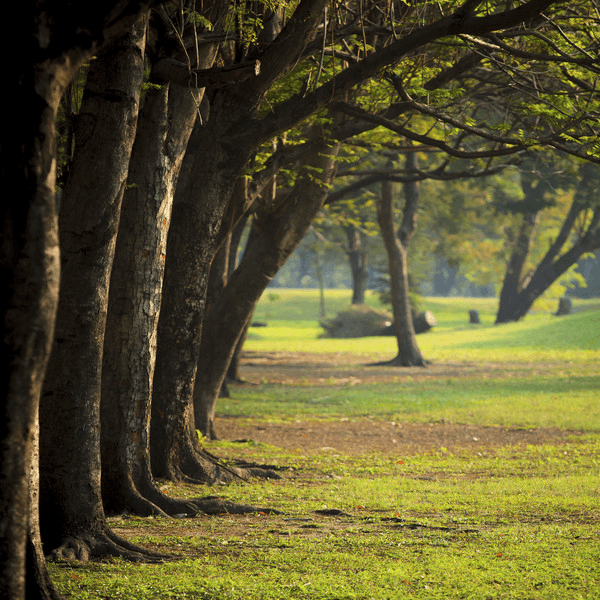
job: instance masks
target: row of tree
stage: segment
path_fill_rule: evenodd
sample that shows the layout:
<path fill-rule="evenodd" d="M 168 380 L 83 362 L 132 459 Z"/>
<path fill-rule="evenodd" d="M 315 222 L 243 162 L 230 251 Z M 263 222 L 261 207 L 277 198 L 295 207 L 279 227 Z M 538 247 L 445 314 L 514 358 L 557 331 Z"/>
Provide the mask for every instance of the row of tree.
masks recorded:
<path fill-rule="evenodd" d="M 367 155 L 380 154 L 386 162 L 382 173 L 368 173 L 384 184 L 376 206 L 390 259 L 400 364 L 425 364 L 414 342 L 407 293 L 407 249 L 416 229 L 420 180 L 487 176 L 544 148 L 594 163 L 597 137 L 595 78 L 599 68 L 595 2 L 584 0 L 568 4 L 545 0 L 514 3 L 447 0 L 439 3 L 300 1 L 289 6 L 282 3 L 172 2 L 109 0 L 80 8 L 63 0 L 8 4 L 8 22 L 22 29 L 25 48 L 9 62 L 6 111 L 22 125 L 3 134 L 1 167 L 4 187 L 2 265 L 8 293 L 3 296 L 3 386 L 0 464 L 1 594 L 8 599 L 60 597 L 47 578 L 42 550 L 57 557 L 86 559 L 111 554 L 154 561 L 162 558 L 116 537 L 106 523 L 107 510 L 169 515 L 212 509 L 205 500 L 182 502 L 163 495 L 155 478 L 206 483 L 273 473 L 226 466 L 200 448 L 195 429 L 212 434 L 215 403 L 258 298 L 307 231 L 321 209 L 365 183 L 360 171 Z M 600 211 L 584 190 L 573 199 L 572 220 L 581 224 L 582 249 L 597 233 Z M 559 250 L 530 281 L 539 286 L 561 266 L 570 229 L 550 244 Z M 396 227 L 389 183 L 400 180 L 405 190 L 402 217 Z M 356 181 L 337 190 L 331 186 L 342 164 Z M 235 259 L 242 228 L 249 222 L 252 228 L 238 266 Z M 416 150 L 437 149 L 436 161 L 421 169 Z M 405 157 L 401 174 L 394 169 L 399 156 Z"/>

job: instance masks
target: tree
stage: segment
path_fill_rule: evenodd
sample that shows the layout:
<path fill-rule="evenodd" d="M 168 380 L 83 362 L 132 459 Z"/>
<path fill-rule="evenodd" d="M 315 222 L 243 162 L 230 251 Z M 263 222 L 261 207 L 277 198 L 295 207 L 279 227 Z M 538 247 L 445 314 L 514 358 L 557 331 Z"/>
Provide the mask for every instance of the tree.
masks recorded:
<path fill-rule="evenodd" d="M 176 198 L 168 248 L 163 303 L 160 321 L 153 413 L 152 454 L 157 475 L 173 478 L 184 478 L 186 471 L 193 479 L 203 472 L 198 468 L 189 411 L 198 358 L 197 343 L 202 334 L 207 268 L 216 247 L 216 234 L 225 213 L 224 203 L 230 199 L 232 189 L 251 153 L 262 142 L 289 129 L 346 94 L 357 85 L 414 50 L 448 35 L 474 32 L 483 33 L 531 19 L 552 2 L 532 2 L 492 16 L 477 16 L 467 4 L 450 16 L 432 20 L 388 44 L 382 42 L 371 54 L 363 55 L 321 84 L 305 89 L 278 102 L 262 115 L 260 109 L 264 97 L 275 81 L 303 51 L 307 56 L 322 48 L 322 44 L 311 43 L 312 28 L 316 25 L 322 6 L 317 0 L 302 1 L 273 45 L 251 47 L 245 55 L 247 59 L 256 57 L 261 63 L 261 74 L 227 90 L 226 98 L 218 88 L 212 96 L 210 118 L 201 131 L 204 149 L 210 148 L 210 156 L 201 153 L 196 156 L 193 169 L 198 192 L 182 192 L 180 209 Z M 406 12 L 407 21 L 421 16 Z M 201 193 L 204 200 L 200 205 L 194 201 Z"/>
<path fill-rule="evenodd" d="M 205 88 L 191 88 L 184 84 L 158 82 L 151 71 L 151 84 L 146 91 L 133 148 L 123 203 L 111 277 L 102 370 L 102 399 L 101 403 L 102 433 L 102 492 L 105 509 L 113 511 L 128 511 L 138 514 L 176 514 L 197 512 L 197 505 L 167 497 L 158 488 L 151 473 L 150 452 L 150 420 L 156 350 L 156 331 L 160 309 L 167 236 L 177 178 Z M 217 44 L 205 44 L 194 54 L 196 62 L 189 68 L 206 69 L 213 65 Z M 169 52 L 169 35 L 176 33 L 167 28 L 155 42 L 154 54 L 164 58 Z M 203 18 L 219 21 L 218 8 L 208 6 Z M 181 26 L 179 36 L 183 39 L 191 29 L 189 21 L 180 18 Z M 177 44 L 171 53 L 179 59 L 186 49 Z M 176 15 L 171 15 L 169 23 L 178 22 Z M 154 66 L 162 60 L 153 58 Z"/>
<path fill-rule="evenodd" d="M 335 173 L 335 158 L 338 148 L 319 127 L 314 127 L 310 143 L 310 157 L 303 166 L 291 190 L 279 190 L 272 202 L 257 207 L 252 222 L 249 239 L 240 264 L 230 277 L 226 285 L 207 311 L 202 336 L 194 393 L 195 426 L 207 437 L 215 438 L 214 416 L 216 403 L 230 362 L 239 339 L 247 325 L 256 303 L 274 276 L 298 245 L 315 218 L 327 195 L 328 187 Z"/>
<path fill-rule="evenodd" d="M 418 347 L 414 326 L 412 308 L 410 303 L 408 265 L 408 247 L 415 231 L 418 213 L 419 191 L 418 181 L 409 181 L 404 184 L 404 204 L 401 223 L 396 232 L 395 228 L 393 186 L 389 180 L 381 183 L 381 195 L 377 204 L 377 214 L 388 257 L 391 283 L 391 294 L 395 328 L 398 346 L 398 355 L 386 364 L 401 366 L 425 366 L 426 362 Z M 409 151 L 406 155 L 407 169 L 417 169 L 417 154 Z"/>
<path fill-rule="evenodd" d="M 37 466 L 35 448 L 38 403 L 52 342 L 59 288 L 58 214 L 54 190 L 55 178 L 55 124 L 61 95 L 81 64 L 101 43 L 120 35 L 149 3 L 143 2 L 108 2 L 92 6 L 66 8 L 64 2 L 12 3 L 6 7 L 8 21 L 23 32 L 26 48 L 6 66 L 5 81 L 11 90 L 4 105 L 22 125 L 18 128 L 8 128 L 3 137 L 0 165 L 3 187 L 12 191 L 3 204 L 3 243 L 0 263 L 8 292 L 2 299 L 2 335 L 3 381 L 0 468 L 3 483 L 0 490 L 0 520 L 3 532 L 0 560 L 3 575 L 0 579 L 0 596 L 12 600 L 24 599 L 26 580 L 28 597 L 49 598 L 58 595 L 48 580 L 37 530 L 36 481 Z M 6 35 L 2 42 L 7 52 L 12 38 Z"/>
<path fill-rule="evenodd" d="M 130 31 L 102 49 L 90 65 L 77 127 L 75 152 L 62 197 L 60 220 L 61 266 L 61 283 L 54 345 L 46 376 L 40 412 L 41 509 L 42 538 L 48 548 L 59 557 L 85 559 L 106 553 L 127 554 L 136 551 L 130 544 L 115 537 L 108 528 L 101 498 L 100 437 L 99 433 L 102 353 L 108 300 L 108 290 L 121 205 L 137 123 L 139 101 L 144 69 L 144 51 L 147 17 L 134 24 Z"/>
<path fill-rule="evenodd" d="M 536 265 L 528 265 L 535 233 L 540 217 L 540 213 L 549 201 L 547 197 L 551 184 L 548 178 L 530 173 L 522 173 L 521 180 L 524 194 L 523 209 L 518 230 L 510 238 L 511 249 L 500 294 L 500 299 L 496 320 L 497 324 L 520 320 L 525 316 L 535 301 L 586 253 L 600 248 L 600 208 L 596 195 L 597 186 L 599 181 L 599 167 L 592 163 L 584 163 L 580 165 L 577 187 L 572 202 L 547 250 Z"/>

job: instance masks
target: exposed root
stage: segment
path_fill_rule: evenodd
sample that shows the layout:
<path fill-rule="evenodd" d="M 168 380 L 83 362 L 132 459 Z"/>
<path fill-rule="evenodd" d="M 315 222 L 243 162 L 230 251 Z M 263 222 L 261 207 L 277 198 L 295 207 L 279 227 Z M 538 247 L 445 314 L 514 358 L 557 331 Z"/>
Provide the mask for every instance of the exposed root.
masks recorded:
<path fill-rule="evenodd" d="M 86 562 L 109 557 L 117 557 L 134 562 L 158 563 L 173 559 L 168 555 L 154 552 L 133 544 L 118 536 L 108 529 L 101 534 L 76 537 L 68 536 L 62 541 L 61 545 L 49 554 L 48 560 L 57 560 Z"/>
<path fill-rule="evenodd" d="M 217 496 L 208 496 L 194 500 L 200 512 L 209 515 L 234 514 L 248 514 L 252 513 L 269 514 L 282 514 L 281 511 L 270 508 L 258 508 L 250 505 L 240 504 L 229 501 Z"/>
<path fill-rule="evenodd" d="M 117 514 L 128 513 L 143 517 L 153 516 L 172 517 L 197 512 L 194 504 L 187 500 L 171 498 L 163 494 L 159 489 L 154 486 L 146 486 L 146 489 L 140 490 L 129 489 L 126 494 L 121 494 L 119 502 L 115 502 L 105 501 L 105 510 L 111 514 Z"/>
<path fill-rule="evenodd" d="M 216 468 L 221 468 L 232 475 L 236 478 L 246 481 L 251 478 L 274 479 L 281 479 L 282 477 L 275 471 L 276 467 L 269 465 L 260 465 L 252 463 L 235 462 L 235 466 L 231 465 L 225 465 L 220 458 L 203 448 L 202 451 L 205 456 L 215 464 Z"/>
<path fill-rule="evenodd" d="M 367 366 L 373 366 L 396 367 L 421 367 L 425 368 L 432 363 L 430 361 L 423 358 L 406 360 L 398 356 L 394 358 L 386 361 L 381 361 L 367 364 Z"/>

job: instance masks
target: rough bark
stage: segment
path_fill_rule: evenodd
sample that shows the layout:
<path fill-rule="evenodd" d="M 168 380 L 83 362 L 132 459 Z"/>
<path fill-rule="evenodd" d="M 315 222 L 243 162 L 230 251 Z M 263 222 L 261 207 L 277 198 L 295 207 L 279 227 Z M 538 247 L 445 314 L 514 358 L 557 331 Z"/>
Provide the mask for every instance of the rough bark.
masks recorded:
<path fill-rule="evenodd" d="M 209 307 L 204 324 L 194 391 L 194 410 L 196 427 L 208 438 L 216 437 L 214 423 L 215 409 L 221 386 L 237 344 L 247 325 L 256 303 L 272 279 L 298 245 L 322 206 L 335 171 L 335 158 L 338 146 L 331 148 L 326 141 L 314 146 L 314 152 L 292 190 L 269 206 L 258 211 L 254 218 L 248 243 L 240 263 L 217 300 Z"/>
<path fill-rule="evenodd" d="M 27 600 L 60 600 L 62 596 L 52 582 L 47 571 L 45 558 L 42 547 L 39 513 L 39 419 L 36 414 L 34 426 L 34 437 L 29 484 L 29 518 L 26 557 L 27 565 L 26 594 Z"/>
<path fill-rule="evenodd" d="M 40 407 L 41 521 L 42 536 L 48 552 L 57 557 L 85 560 L 106 554 L 118 554 L 141 558 L 129 543 L 117 539 L 108 528 L 102 504 L 100 488 L 100 389 L 103 341 L 108 297 L 108 287 L 121 203 L 137 121 L 139 96 L 143 77 L 143 46 L 145 35 L 145 20 L 141 20 L 127 33 L 103 50 L 91 64 L 78 121 L 76 147 L 72 166 L 64 191 L 60 219 L 62 277 L 54 342 Z"/>
<path fill-rule="evenodd" d="M 248 159 L 250 148 L 235 149 L 230 147 L 224 127 L 230 120 L 213 104 L 209 122 L 193 131 L 174 199 L 172 221 L 168 237 L 161 311 L 158 325 L 157 352 L 151 424 L 151 452 L 152 470 L 155 476 L 176 480 L 207 482 L 231 479 L 232 473 L 216 465 L 202 454 L 193 425 L 192 398 L 210 267 L 217 245 L 217 237 L 234 184 Z"/>
<path fill-rule="evenodd" d="M 11 77 L 11 68 L 5 80 L 11 89 L 5 108 L 13 118 L 22 115 L 20 128 L 8 128 L 3 135 L 0 165 L 4 190 L 10 190 L 3 202 L 3 240 L 0 258 L 5 291 L 2 295 L 2 392 L 0 424 L 0 527 L 2 542 L 0 546 L 0 597 L 15 600 L 25 599 L 26 581 L 29 590 L 41 598 L 51 598 L 52 594 L 41 587 L 41 580 L 47 577 L 38 538 L 33 533 L 37 518 L 35 505 L 29 497 L 37 492 L 30 483 L 31 471 L 38 471 L 34 448 L 38 403 L 52 341 L 59 287 L 59 271 L 58 224 L 54 190 L 55 171 L 54 154 L 55 134 L 54 125 L 61 92 L 72 75 L 71 65 L 47 62 L 35 78 Z"/>
<path fill-rule="evenodd" d="M 57 1 L 53 2 L 11 3 L 4 7 L 6 21 L 22 33 L 23 49 L 5 66 L 4 81 L 10 92 L 4 99 L 3 108 L 21 125 L 6 128 L 0 149 L 0 170 L 3 188 L 10 191 L 3 200 L 0 263 L 5 289 L 2 299 L 2 391 L 0 427 L 0 526 L 2 533 L 0 548 L 0 597 L 15 600 L 30 598 L 57 598 L 58 594 L 49 584 L 38 535 L 34 500 L 36 463 L 34 445 L 38 404 L 53 337 L 59 290 L 58 214 L 55 195 L 56 173 L 55 125 L 60 98 L 79 67 L 104 39 L 120 34 L 137 15 L 142 3 L 105 2 L 99 5 L 77 7 Z M 14 47 L 14 36 L 4 36 L 1 43 L 7 56 Z"/>
<path fill-rule="evenodd" d="M 250 124 L 254 122 L 266 92 L 277 78 L 297 59 L 301 50 L 313 34 L 326 0 L 302 0 L 273 43 L 267 37 L 267 44 L 260 56 L 261 69 L 257 76 L 246 81 L 212 91 L 209 120 L 194 129 L 184 161 L 174 201 L 172 220 L 168 238 L 162 303 L 158 329 L 158 341 L 151 424 L 151 451 L 152 469 L 155 476 L 178 480 L 209 481 L 224 481 L 241 474 L 208 460 L 201 451 L 193 424 L 193 393 L 205 307 L 208 274 L 233 188 L 253 151 L 277 132 L 263 131 L 257 135 L 247 135 Z"/>
<path fill-rule="evenodd" d="M 160 310 L 167 237 L 177 177 L 204 91 L 170 84 L 147 90 L 132 154 L 127 189 L 124 196 L 111 280 L 103 359 L 101 416 L 102 422 L 102 494 L 106 511 L 127 511 L 137 514 L 176 514 L 196 512 L 192 504 L 166 497 L 157 487 L 151 473 L 149 436 L 153 380 L 156 354 L 156 332 Z M 215 48 L 203 46 L 200 65 L 207 67 L 214 61 Z"/>
<path fill-rule="evenodd" d="M 409 295 L 408 246 L 416 227 L 419 192 L 418 182 L 409 182 L 404 185 L 405 198 L 402 222 L 397 232 L 395 231 L 393 184 L 387 180 L 381 183 L 381 192 L 377 204 L 378 221 L 387 252 L 390 273 L 392 306 L 398 347 L 398 354 L 393 360 L 380 363 L 396 366 L 426 366 L 426 362 L 421 353 L 417 343 Z M 416 154 L 411 152 L 406 154 L 406 169 L 416 168 Z"/>

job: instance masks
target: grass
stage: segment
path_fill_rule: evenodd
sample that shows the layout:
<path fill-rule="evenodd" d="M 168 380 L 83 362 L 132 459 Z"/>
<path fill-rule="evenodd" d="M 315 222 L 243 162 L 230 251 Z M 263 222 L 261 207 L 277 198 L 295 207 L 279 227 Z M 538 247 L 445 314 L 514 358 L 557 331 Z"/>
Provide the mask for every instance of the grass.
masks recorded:
<path fill-rule="evenodd" d="M 165 484 L 166 493 L 179 496 L 222 495 L 233 501 L 275 508 L 282 514 L 200 516 L 190 519 L 139 518 L 126 515 L 110 518 L 112 529 L 140 544 L 174 554 L 179 559 L 158 565 L 131 564 L 117 559 L 85 564 L 52 563 L 49 570 L 66 597 L 98 600 L 131 599 L 405 599 L 600 599 L 600 372 L 600 306 L 592 301 L 574 303 L 582 311 L 560 319 L 545 313 L 530 314 L 524 322 L 494 327 L 494 300 L 430 299 L 424 305 L 437 315 L 438 327 L 418 338 L 422 351 L 438 368 L 450 368 L 450 375 L 429 380 L 399 372 L 396 381 L 378 384 L 299 386 L 264 385 L 236 389 L 233 398 L 219 402 L 218 412 L 248 422 L 320 419 L 374 419 L 416 422 L 444 420 L 463 423 L 577 430 L 577 434 L 553 443 L 450 452 L 444 448 L 401 455 L 368 452 L 351 456 L 315 451 L 294 452 L 259 443 L 212 442 L 209 450 L 227 460 L 240 459 L 287 468 L 284 478 L 212 488 Z M 278 298 L 264 299 L 255 316 L 261 320 L 268 309 L 269 327 L 253 330 L 246 347 L 249 352 L 317 352 L 340 361 L 352 355 L 365 362 L 393 354 L 392 340 L 377 338 L 350 341 L 319 339 L 317 292 L 277 290 Z M 347 292 L 326 292 L 327 309 L 333 314 L 347 303 Z M 484 323 L 473 327 L 467 323 L 467 310 L 477 307 Z M 341 511 L 331 516 L 315 512 L 332 509 Z"/>

